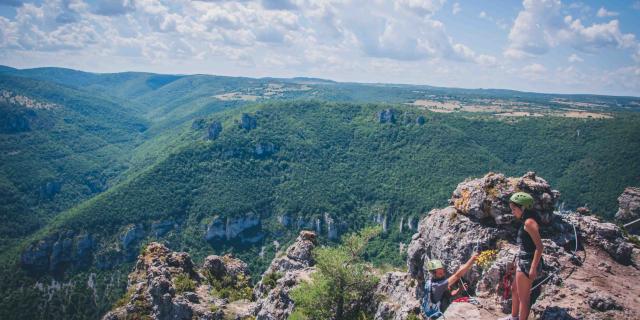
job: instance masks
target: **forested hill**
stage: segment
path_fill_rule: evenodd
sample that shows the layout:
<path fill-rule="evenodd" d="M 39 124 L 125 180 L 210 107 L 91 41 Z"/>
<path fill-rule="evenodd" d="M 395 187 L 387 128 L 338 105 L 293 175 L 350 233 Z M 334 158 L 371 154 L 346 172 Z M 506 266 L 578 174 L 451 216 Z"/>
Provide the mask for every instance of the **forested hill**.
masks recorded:
<path fill-rule="evenodd" d="M 0 249 L 10 242 L 16 242 L 19 238 L 43 225 L 52 216 L 106 189 L 111 179 L 127 168 L 128 153 L 143 140 L 143 134 L 150 123 L 137 115 L 137 110 L 117 103 L 112 100 L 53 83 L 19 77 L 0 75 L 0 191 L 2 195 L 0 203 L 0 218 L 3 222 L 0 227 Z"/>
<path fill-rule="evenodd" d="M 318 229 L 321 241 L 336 239 L 344 232 L 377 223 L 385 226 L 386 234 L 373 243 L 369 258 L 378 263 L 403 264 L 397 244 L 410 238 L 418 218 L 432 208 L 444 206 L 456 184 L 468 177 L 476 177 L 490 171 L 498 171 L 515 177 L 534 170 L 560 190 L 566 206 L 575 207 L 586 203 L 597 213 L 608 217 L 615 213 L 616 198 L 626 186 L 637 184 L 636 172 L 640 171 L 640 116 L 629 113 L 606 119 L 583 119 L 552 117 L 529 117 L 503 118 L 481 114 L 458 113 L 444 114 L 431 112 L 411 106 L 307 101 L 256 104 L 215 114 L 179 126 L 164 145 L 171 145 L 171 152 L 103 193 L 59 215 L 46 227 L 19 246 L 3 255 L 3 314 L 11 319 L 27 301 L 36 301 L 44 292 L 28 283 L 48 283 L 50 277 L 72 284 L 65 290 L 54 290 L 54 303 L 40 304 L 31 317 L 70 315 L 57 308 L 70 303 L 84 306 L 74 311 L 75 316 L 93 318 L 105 311 L 124 288 L 124 275 L 144 242 L 159 238 L 178 250 L 188 250 L 197 260 L 212 252 L 231 251 L 249 263 L 253 273 L 260 272 L 275 254 L 279 244 L 288 241 L 302 228 Z M 53 255 L 55 243 L 69 243 L 70 252 Z M 97 305 L 75 293 L 93 291 L 99 297 Z M 87 277 L 93 277 L 94 288 L 87 288 Z"/>

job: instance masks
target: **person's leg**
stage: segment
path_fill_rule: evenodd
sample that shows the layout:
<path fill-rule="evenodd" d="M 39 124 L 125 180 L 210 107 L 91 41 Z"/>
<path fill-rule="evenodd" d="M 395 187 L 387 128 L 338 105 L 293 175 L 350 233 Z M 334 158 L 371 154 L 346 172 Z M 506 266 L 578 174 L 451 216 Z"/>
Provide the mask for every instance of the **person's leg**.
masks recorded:
<path fill-rule="evenodd" d="M 523 320 L 527 320 L 530 312 L 529 306 L 530 298 L 531 281 L 527 275 L 523 272 L 519 271 L 516 274 L 516 279 L 517 287 L 519 302 L 519 319 Z"/>
<path fill-rule="evenodd" d="M 511 287 L 512 297 L 512 309 L 511 314 L 512 318 L 514 318 L 518 316 L 519 312 L 519 304 L 520 302 L 518 294 L 517 286 L 517 282 L 515 278 L 514 276 Z"/>

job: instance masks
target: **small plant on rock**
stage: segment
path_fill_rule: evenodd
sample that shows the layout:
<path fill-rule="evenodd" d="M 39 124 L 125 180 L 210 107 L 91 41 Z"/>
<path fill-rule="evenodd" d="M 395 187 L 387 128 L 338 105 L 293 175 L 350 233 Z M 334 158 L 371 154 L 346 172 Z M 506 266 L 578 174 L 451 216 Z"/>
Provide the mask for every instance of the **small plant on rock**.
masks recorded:
<path fill-rule="evenodd" d="M 189 275 L 185 274 L 186 273 L 182 273 L 173 278 L 173 285 L 177 293 L 189 292 L 193 292 L 195 289 L 196 285 L 195 281 L 190 278 Z"/>

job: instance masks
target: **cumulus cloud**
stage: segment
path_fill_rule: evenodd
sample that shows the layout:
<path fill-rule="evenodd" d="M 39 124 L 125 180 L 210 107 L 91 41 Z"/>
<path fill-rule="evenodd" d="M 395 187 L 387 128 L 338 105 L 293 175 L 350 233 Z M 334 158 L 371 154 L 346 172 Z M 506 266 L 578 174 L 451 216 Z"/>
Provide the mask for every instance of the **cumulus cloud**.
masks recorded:
<path fill-rule="evenodd" d="M 617 12 L 609 11 L 603 7 L 600 7 L 600 8 L 597 13 L 597 16 L 600 17 L 610 17 L 617 16 L 620 14 Z"/>
<path fill-rule="evenodd" d="M 457 2 L 453 4 L 452 9 L 452 14 L 455 15 L 462 11 L 460 4 Z"/>
<path fill-rule="evenodd" d="M 584 61 L 584 59 L 580 57 L 576 54 L 574 53 L 568 57 L 568 61 L 571 63 L 582 62 Z"/>
<path fill-rule="evenodd" d="M 569 15 L 563 17 L 561 1 L 557 0 L 523 0 L 524 9 L 520 11 L 509 33 L 509 44 L 504 53 L 505 57 L 517 59 L 542 55 L 548 52 L 550 48 L 566 43 L 581 51 L 593 52 L 606 47 L 633 48 L 636 44 L 635 36 L 630 33 L 625 34 L 620 29 L 619 20 L 614 20 L 604 23 L 585 26 L 580 19 L 576 19 Z"/>
<path fill-rule="evenodd" d="M 395 0 L 395 4 L 396 8 L 400 8 L 408 10 L 420 15 L 431 15 L 441 9 L 445 2 L 445 0 Z"/>

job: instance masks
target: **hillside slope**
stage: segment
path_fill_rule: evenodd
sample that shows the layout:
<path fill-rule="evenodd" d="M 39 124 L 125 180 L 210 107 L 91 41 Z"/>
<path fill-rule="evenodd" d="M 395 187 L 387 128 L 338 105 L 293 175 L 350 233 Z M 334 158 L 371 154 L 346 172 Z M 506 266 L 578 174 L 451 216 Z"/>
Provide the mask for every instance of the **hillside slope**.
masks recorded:
<path fill-rule="evenodd" d="M 108 188 L 110 180 L 126 168 L 127 164 L 126 154 L 142 141 L 148 122 L 138 117 L 135 110 L 107 99 L 102 99 L 78 90 L 43 81 L 0 75 L 0 187 L 2 191 L 0 217 L 4 221 L 0 230 L 0 247 L 18 239 L 41 225 L 54 215 Z"/>
<path fill-rule="evenodd" d="M 403 264 L 397 243 L 407 241 L 415 229 L 418 218 L 432 208 L 445 205 L 455 184 L 463 179 L 494 170 L 509 173 L 536 171 L 563 191 L 562 201 L 569 207 L 583 206 L 585 199 L 596 213 L 607 216 L 615 214 L 615 200 L 625 187 L 638 182 L 630 173 L 640 171 L 639 118 L 634 114 L 602 120 L 547 118 L 523 118 L 508 120 L 464 114 L 437 114 L 407 106 L 346 104 L 300 101 L 257 105 L 216 114 L 181 127 L 165 144 L 171 147 L 162 159 L 135 173 L 103 193 L 63 213 L 37 234 L 2 255 L 2 317 L 11 318 L 24 311 L 24 305 L 45 298 L 59 303 L 38 303 L 39 308 L 31 308 L 30 318 L 93 317 L 107 310 L 123 290 L 126 273 L 143 243 L 160 238 L 174 248 L 189 251 L 197 262 L 212 252 L 233 252 L 248 263 L 253 275 L 261 272 L 282 243 L 292 240 L 299 229 L 312 228 L 319 234 L 321 242 L 334 241 L 343 233 L 375 222 L 384 225 L 385 234 L 372 243 L 369 256 L 377 263 Z M 80 303 L 78 292 L 93 292 L 98 300 Z M 60 309 L 68 303 L 80 304 L 82 309 Z M 64 290 L 56 289 L 62 280 Z"/>

